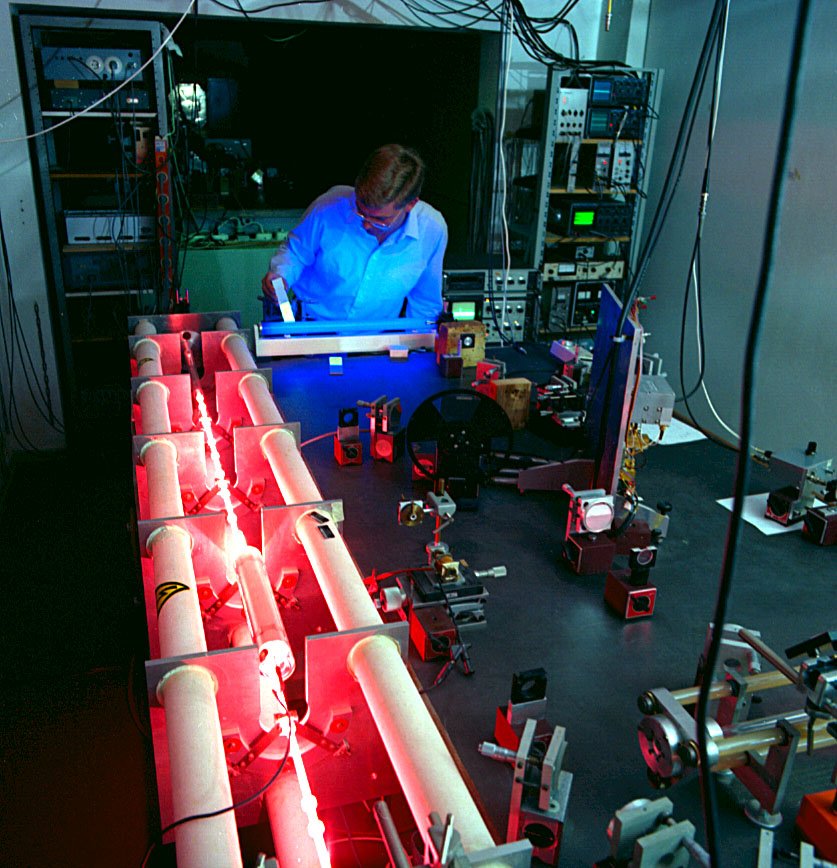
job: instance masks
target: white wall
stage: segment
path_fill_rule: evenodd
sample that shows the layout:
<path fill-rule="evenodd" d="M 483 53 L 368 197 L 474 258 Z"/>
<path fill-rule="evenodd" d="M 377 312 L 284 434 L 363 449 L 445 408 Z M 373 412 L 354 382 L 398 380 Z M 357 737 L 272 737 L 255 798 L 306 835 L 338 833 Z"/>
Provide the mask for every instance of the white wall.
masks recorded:
<path fill-rule="evenodd" d="M 834 35 L 837 30 L 837 5 L 830 0 L 815 0 L 809 49 L 803 73 L 775 262 L 759 355 L 754 444 L 773 451 L 805 446 L 809 440 L 817 440 L 821 457 L 837 456 L 837 356 L 834 351 L 837 317 L 835 206 L 837 199 L 837 139 Z M 712 181 L 702 257 L 708 362 L 706 380 L 713 404 L 731 428 L 738 430 L 742 361 L 759 268 L 797 5 L 783 0 L 733 0 L 713 162 Z M 652 334 L 652 349 L 662 352 L 673 386 L 676 380 L 681 307 L 695 225 L 708 113 L 705 104 L 694 134 L 694 146 L 666 227 L 641 292 L 658 295 L 643 316 Z M 647 215 L 655 204 L 711 10 L 712 0 L 652 0 L 645 65 L 664 69 L 662 96 Z M 730 436 L 713 420 L 703 396 L 696 394 L 693 405 L 700 421 L 721 436 Z M 687 379 L 694 384 L 696 370 L 694 328 L 689 325 Z"/>

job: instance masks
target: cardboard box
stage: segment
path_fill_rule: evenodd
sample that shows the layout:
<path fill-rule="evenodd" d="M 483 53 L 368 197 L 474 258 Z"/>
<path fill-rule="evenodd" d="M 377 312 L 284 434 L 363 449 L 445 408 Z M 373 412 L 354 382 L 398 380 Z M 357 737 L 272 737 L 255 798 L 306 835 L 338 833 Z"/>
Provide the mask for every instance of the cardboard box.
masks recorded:
<path fill-rule="evenodd" d="M 446 322 L 440 323 L 435 343 L 436 362 L 440 363 L 442 355 L 458 355 L 462 357 L 464 367 L 476 367 L 477 363 L 485 358 L 485 341 L 486 327 L 482 322 L 474 321 L 466 322 Z"/>
<path fill-rule="evenodd" d="M 496 401 L 506 412 L 512 424 L 514 430 L 523 429 L 528 421 L 532 388 L 532 382 L 525 378 L 492 379 L 488 384 L 487 394 Z"/>

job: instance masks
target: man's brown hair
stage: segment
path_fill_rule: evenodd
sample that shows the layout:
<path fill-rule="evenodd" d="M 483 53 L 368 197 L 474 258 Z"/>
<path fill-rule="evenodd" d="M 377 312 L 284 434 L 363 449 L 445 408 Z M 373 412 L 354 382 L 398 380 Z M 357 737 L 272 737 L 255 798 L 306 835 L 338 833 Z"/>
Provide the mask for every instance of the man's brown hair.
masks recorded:
<path fill-rule="evenodd" d="M 400 208 L 419 197 L 424 179 L 425 167 L 421 157 L 413 150 L 397 144 L 389 144 L 378 148 L 367 158 L 356 179 L 355 188 L 357 199 L 367 207 L 378 208 L 394 203 Z"/>

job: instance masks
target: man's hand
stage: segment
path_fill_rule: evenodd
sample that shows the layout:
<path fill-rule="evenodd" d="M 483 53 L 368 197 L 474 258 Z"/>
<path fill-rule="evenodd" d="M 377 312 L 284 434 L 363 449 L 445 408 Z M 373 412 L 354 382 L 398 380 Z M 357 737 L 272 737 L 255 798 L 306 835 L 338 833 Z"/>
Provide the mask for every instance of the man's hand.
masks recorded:
<path fill-rule="evenodd" d="M 262 281 L 262 290 L 265 296 L 266 297 L 275 303 L 278 301 L 275 289 L 272 282 L 277 279 L 281 280 L 287 292 L 287 285 L 284 280 L 280 275 L 274 272 L 268 272 L 264 277 Z"/>

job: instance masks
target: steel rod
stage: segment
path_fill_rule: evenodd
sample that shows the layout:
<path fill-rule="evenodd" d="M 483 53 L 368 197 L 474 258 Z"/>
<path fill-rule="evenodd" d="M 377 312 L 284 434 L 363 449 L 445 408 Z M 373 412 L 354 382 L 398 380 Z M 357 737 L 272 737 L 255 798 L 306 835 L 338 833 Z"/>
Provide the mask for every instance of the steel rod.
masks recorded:
<path fill-rule="evenodd" d="M 738 636 L 766 659 L 792 683 L 798 684 L 799 674 L 786 660 L 750 631 L 743 628 L 738 631 Z"/>
<path fill-rule="evenodd" d="M 718 760 L 711 770 L 718 771 L 747 764 L 747 752 L 768 750 L 772 746 L 781 744 L 786 735 L 779 729 L 774 728 L 762 731 L 750 732 L 723 738 L 715 741 L 718 751 Z M 813 748 L 818 749 L 834 744 L 834 739 L 826 730 L 826 721 L 817 721 L 814 726 Z M 806 751 L 806 741 L 807 721 L 795 721 L 791 725 L 800 732 L 801 737 L 795 752 L 800 753 Z"/>
<path fill-rule="evenodd" d="M 747 676 L 744 679 L 748 693 L 771 689 L 789 685 L 788 676 L 777 670 L 770 671 Z M 682 705 L 687 706 L 697 702 L 700 686 L 694 686 L 671 691 L 672 696 Z M 716 700 L 733 695 L 734 686 L 733 682 L 717 682 L 710 687 L 710 700 Z"/>
<path fill-rule="evenodd" d="M 350 651 L 347 660 L 349 671 L 360 684 L 404 793 L 417 826 L 427 840 L 428 816 L 434 811 L 456 816 L 456 827 L 466 853 L 491 848 L 494 842 L 448 749 L 417 690 L 402 660 L 398 644 L 388 636 L 377 635 L 361 639 Z"/>
<path fill-rule="evenodd" d="M 412 864 L 407 856 L 400 839 L 398 832 L 387 803 L 382 800 L 373 803 L 373 816 L 382 836 L 388 857 L 394 868 L 411 868 Z"/>

